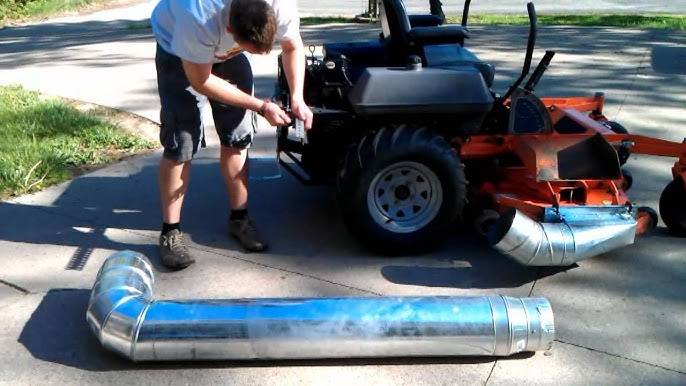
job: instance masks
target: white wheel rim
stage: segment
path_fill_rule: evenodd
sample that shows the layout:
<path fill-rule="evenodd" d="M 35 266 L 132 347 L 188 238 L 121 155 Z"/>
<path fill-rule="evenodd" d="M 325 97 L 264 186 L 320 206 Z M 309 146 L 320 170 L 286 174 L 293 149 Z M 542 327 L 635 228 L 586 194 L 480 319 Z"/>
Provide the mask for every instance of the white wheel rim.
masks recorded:
<path fill-rule="evenodd" d="M 443 195 L 441 183 L 437 175 L 428 167 L 420 163 L 409 161 L 405 161 L 392 164 L 385 168 L 375 176 L 368 189 L 367 198 L 368 209 L 371 216 L 378 225 L 387 230 L 398 233 L 409 233 L 414 232 L 428 225 L 438 214 L 442 205 Z"/>

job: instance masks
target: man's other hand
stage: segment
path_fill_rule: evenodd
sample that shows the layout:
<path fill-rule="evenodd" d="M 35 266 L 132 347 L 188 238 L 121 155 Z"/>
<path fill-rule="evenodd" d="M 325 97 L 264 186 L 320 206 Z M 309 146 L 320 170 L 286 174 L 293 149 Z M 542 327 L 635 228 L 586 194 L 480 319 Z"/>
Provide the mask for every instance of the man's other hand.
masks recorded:
<path fill-rule="evenodd" d="M 299 100 L 294 98 L 291 101 L 291 109 L 293 113 L 296 117 L 304 122 L 304 126 L 305 130 L 309 130 L 312 126 L 313 114 L 311 110 L 302 99 Z"/>

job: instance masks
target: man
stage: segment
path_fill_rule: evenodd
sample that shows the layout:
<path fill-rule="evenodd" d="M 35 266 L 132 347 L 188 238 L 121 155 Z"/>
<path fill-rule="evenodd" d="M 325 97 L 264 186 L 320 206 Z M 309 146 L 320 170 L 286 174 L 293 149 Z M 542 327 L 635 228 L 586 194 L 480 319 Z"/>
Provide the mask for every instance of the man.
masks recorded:
<path fill-rule="evenodd" d="M 216 128 L 221 144 L 220 167 L 229 195 L 229 232 L 247 251 L 263 251 L 266 245 L 248 214 L 247 151 L 251 144 L 256 125 L 255 112 L 259 113 L 273 126 L 290 123 L 290 117 L 276 104 L 253 97 L 253 74 L 246 54 L 268 54 L 276 38 L 280 41 L 285 72 L 291 91 L 291 106 L 293 114 L 303 121 L 306 129 L 311 127 L 312 113 L 303 100 L 304 51 L 299 29 L 296 2 L 292 0 L 161 0 L 152 13 L 151 23 L 157 42 L 156 64 L 161 110 L 161 127 L 160 138 L 164 151 L 159 168 L 159 182 L 163 221 L 159 244 L 161 260 L 164 265 L 175 270 L 186 268 L 194 262 L 183 239 L 180 223 L 182 204 L 188 185 L 192 158 L 204 142 L 204 132 L 201 120 L 201 107 L 204 100 L 209 99 Z"/>

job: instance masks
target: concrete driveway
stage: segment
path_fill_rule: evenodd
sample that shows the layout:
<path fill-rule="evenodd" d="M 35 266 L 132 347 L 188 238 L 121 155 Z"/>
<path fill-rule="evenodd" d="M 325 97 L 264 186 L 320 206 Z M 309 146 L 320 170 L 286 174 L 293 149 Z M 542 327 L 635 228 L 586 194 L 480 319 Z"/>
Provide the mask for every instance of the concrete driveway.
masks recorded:
<path fill-rule="evenodd" d="M 564 269 L 522 268 L 489 248 L 484 241 L 456 226 L 453 235 L 429 254 L 397 258 L 382 258 L 365 251 L 349 236 L 339 219 L 331 188 L 305 188 L 284 172 L 279 179 L 269 179 L 275 170 L 263 157 L 273 156 L 274 131 L 266 126 L 260 131 L 253 162 L 251 212 L 272 244 L 267 254 L 245 254 L 225 233 L 226 198 L 217 164 L 218 149 L 215 141 L 196 158 L 184 214 L 184 229 L 192 238 L 198 264 L 186 270 L 169 274 L 158 262 L 156 251 L 160 222 L 155 171 L 160 151 L 120 163 L 40 192 L 0 203 L 0 255 L 2 259 L 0 275 L 0 379 L 7 384 L 68 384 L 125 383 L 166 384 L 307 385 L 606 384 L 686 384 L 686 239 L 669 237 L 662 222 L 654 234 L 638 239 L 635 244 Z M 257 362 L 131 363 L 103 350 L 85 323 L 85 311 L 96 272 L 106 257 L 125 248 L 147 254 L 157 271 L 155 289 L 158 298 L 200 298 L 443 295 L 505 294 L 515 296 L 542 296 L 549 299 L 555 312 L 557 335 L 552 351 L 502 358 L 427 358 Z M 157 121 L 158 106 L 153 64 L 154 42 L 143 21 L 149 13 L 149 3 L 128 8 L 0 30 L 0 84 L 20 83 L 29 88 L 126 110 Z M 607 92 L 606 114 L 635 132 L 680 141 L 686 134 L 686 33 L 673 31 L 545 27 L 539 32 L 538 59 L 546 48 L 559 52 L 538 88 L 540 95 L 591 95 L 596 91 Z M 499 69 L 495 88 L 503 91 L 520 70 L 526 38 L 526 27 L 474 27 L 469 47 Z M 633 155 L 627 166 L 636 179 L 629 196 L 639 205 L 656 207 L 661 190 L 669 182 L 672 159 Z M 304 41 L 319 47 L 323 41 L 373 39 L 378 33 L 377 25 L 338 25 L 303 28 Z M 266 97 L 272 92 L 276 53 L 256 59 L 257 93 Z"/>

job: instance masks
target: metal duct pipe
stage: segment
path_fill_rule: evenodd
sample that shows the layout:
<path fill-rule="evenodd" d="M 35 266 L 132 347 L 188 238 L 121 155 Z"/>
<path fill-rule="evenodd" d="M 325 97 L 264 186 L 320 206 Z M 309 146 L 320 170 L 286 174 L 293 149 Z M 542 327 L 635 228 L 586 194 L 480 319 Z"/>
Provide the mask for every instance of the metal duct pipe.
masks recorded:
<path fill-rule="evenodd" d="M 516 298 L 501 296 L 461 297 L 409 297 L 201 300 L 159 301 L 152 299 L 153 274 L 149 263 L 144 256 L 129 250 L 109 256 L 99 271 L 92 292 L 87 313 L 87 322 L 104 347 L 134 361 L 177 360 L 278 359 L 482 355 L 504 356 L 523 351 L 547 350 L 551 347 L 554 336 L 553 314 L 549 302 L 543 298 Z"/>
<path fill-rule="evenodd" d="M 623 206 L 605 207 L 589 207 L 576 206 L 571 207 L 546 210 L 544 223 L 537 222 L 515 208 L 508 209 L 491 228 L 488 237 L 492 246 L 500 252 L 510 256 L 523 265 L 538 266 L 567 266 L 586 258 L 599 255 L 634 242 L 637 223 L 629 209 Z"/>

